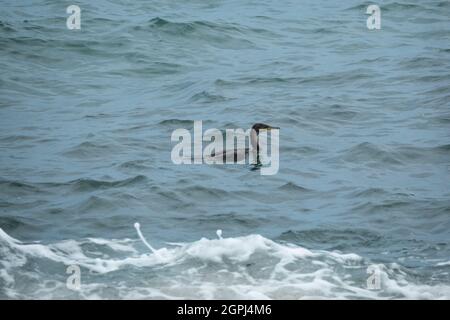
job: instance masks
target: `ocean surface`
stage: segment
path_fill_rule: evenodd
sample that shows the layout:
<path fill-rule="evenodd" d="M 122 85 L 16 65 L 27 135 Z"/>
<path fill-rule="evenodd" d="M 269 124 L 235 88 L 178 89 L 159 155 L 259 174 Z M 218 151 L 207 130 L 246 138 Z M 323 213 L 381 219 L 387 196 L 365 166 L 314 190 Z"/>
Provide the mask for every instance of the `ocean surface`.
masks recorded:
<path fill-rule="evenodd" d="M 381 9 L 381 30 L 367 30 L 367 1 L 184 0 L 14 1 L 0 1 L 0 299 L 105 299 L 116 298 L 159 299 L 185 298 L 290 299 L 450 299 L 450 1 L 376 1 Z M 264 176 L 247 165 L 175 165 L 171 160 L 171 132 L 179 128 L 193 129 L 193 120 L 203 120 L 203 129 L 249 128 L 257 121 L 280 127 L 280 169 L 277 175 Z M 81 30 L 68 30 L 66 8 L 73 3 L 81 7 Z M 67 287 L 67 266 L 80 266 L 80 288 Z M 141 238 L 134 225 L 140 223 Z"/>

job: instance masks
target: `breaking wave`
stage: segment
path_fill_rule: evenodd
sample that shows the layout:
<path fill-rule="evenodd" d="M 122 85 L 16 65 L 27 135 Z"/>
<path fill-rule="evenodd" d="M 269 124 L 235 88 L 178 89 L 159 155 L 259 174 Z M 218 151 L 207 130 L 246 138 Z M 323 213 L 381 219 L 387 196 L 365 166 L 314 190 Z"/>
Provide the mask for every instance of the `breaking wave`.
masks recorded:
<path fill-rule="evenodd" d="M 0 228 L 0 297 L 42 299 L 54 298 L 71 299 L 107 299 L 111 298 L 140 299 L 173 299 L 177 298 L 198 299 L 320 299 L 324 298 L 339 299 L 446 299 L 450 298 L 450 287 L 445 285 L 434 285 L 418 284 L 413 281 L 413 275 L 405 268 L 395 263 L 387 264 L 373 264 L 357 254 L 320 250 L 311 250 L 287 243 L 278 243 L 257 234 L 239 237 L 222 237 L 222 232 L 218 230 L 218 238 L 212 239 L 203 238 L 189 243 L 170 243 L 158 249 L 153 248 L 145 239 L 136 224 L 141 241 L 134 239 L 110 240 L 95 238 L 88 238 L 81 240 L 67 240 L 48 244 L 38 243 L 24 243 L 10 236 Z M 81 272 L 81 287 L 77 292 L 66 287 L 67 278 L 66 268 L 71 265 L 79 265 Z M 368 269 L 370 265 L 380 280 L 380 289 L 372 290 L 367 287 Z"/>

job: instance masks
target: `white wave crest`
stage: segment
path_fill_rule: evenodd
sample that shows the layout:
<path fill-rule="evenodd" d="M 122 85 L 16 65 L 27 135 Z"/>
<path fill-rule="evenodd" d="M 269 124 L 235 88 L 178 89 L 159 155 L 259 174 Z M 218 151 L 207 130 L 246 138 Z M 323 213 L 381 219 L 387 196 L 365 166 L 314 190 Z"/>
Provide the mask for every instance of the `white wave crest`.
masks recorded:
<path fill-rule="evenodd" d="M 450 299 L 450 286 L 444 285 L 414 284 L 405 269 L 395 263 L 387 265 L 379 264 L 372 266 L 380 277 L 381 290 L 371 290 L 367 288 L 367 268 L 370 263 L 357 254 L 311 250 L 289 244 L 275 242 L 260 235 L 226 238 L 218 231 L 218 239 L 202 239 L 189 243 L 173 243 L 157 250 L 147 243 L 150 252 L 140 253 L 141 243 L 132 239 L 112 240 L 88 238 L 79 241 L 67 240 L 52 244 L 24 243 L 11 237 L 0 228 L 0 297 L 13 298 L 46 298 L 93 299 L 111 298 L 140 299 L 161 298 L 218 299 L 356 299 Z M 82 270 L 81 289 L 75 292 L 67 288 L 65 283 L 68 276 L 65 272 L 65 266 L 78 265 Z M 147 242 L 140 233 L 143 242 Z"/>

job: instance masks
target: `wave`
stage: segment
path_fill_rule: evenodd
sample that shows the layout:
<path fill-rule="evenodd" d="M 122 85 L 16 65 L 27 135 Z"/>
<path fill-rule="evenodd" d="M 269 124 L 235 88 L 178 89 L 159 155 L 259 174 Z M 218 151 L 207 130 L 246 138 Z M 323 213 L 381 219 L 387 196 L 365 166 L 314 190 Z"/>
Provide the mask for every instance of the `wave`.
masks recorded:
<path fill-rule="evenodd" d="M 173 126 L 188 127 L 192 127 L 194 122 L 193 120 L 175 119 L 167 119 L 162 121 L 161 122 L 160 120 L 159 125 L 166 126 Z"/>
<path fill-rule="evenodd" d="M 1 187 L 13 189 L 16 191 L 24 190 L 25 191 L 35 192 L 38 191 L 38 188 L 34 186 L 33 185 L 18 181 L 5 180 L 1 180 L 0 183 Z"/>
<path fill-rule="evenodd" d="M 364 188 L 360 190 L 353 192 L 349 195 L 350 197 L 355 199 L 368 197 L 372 197 L 377 198 L 381 196 L 385 197 L 391 195 L 389 191 L 385 189 L 381 188 L 370 187 L 368 188 Z M 399 197 L 407 198 L 413 195 L 411 194 L 401 193 L 398 192 L 393 194 L 392 195 Z"/>
<path fill-rule="evenodd" d="M 264 33 L 247 29 L 240 26 L 229 23 L 215 23 L 207 21 L 201 21 L 179 22 L 171 21 L 158 17 L 150 19 L 148 28 L 152 31 L 157 33 L 167 41 L 171 37 L 185 41 L 189 39 L 206 43 L 209 45 L 229 49 L 245 49 L 254 48 L 256 44 L 244 37 L 246 33 L 252 32 L 258 35 L 263 35 Z M 147 29 L 146 27 L 136 26 L 131 32 L 139 31 L 143 29 Z M 272 34 L 267 31 L 266 33 Z"/>
<path fill-rule="evenodd" d="M 255 35 L 276 36 L 276 33 L 267 29 L 255 27 L 249 27 L 241 24 L 220 22 L 202 21 L 198 21 L 180 22 L 172 21 L 158 17 L 149 20 L 149 27 L 180 35 L 185 35 L 189 33 L 193 33 L 203 31 L 207 31 L 219 33 L 225 33 L 237 35 L 250 34 Z M 135 27 L 135 29 L 141 29 L 141 27 Z M 249 40 L 248 43 L 252 43 Z"/>
<path fill-rule="evenodd" d="M 180 67 L 176 65 L 160 62 L 155 62 L 142 65 L 137 65 L 133 68 L 118 69 L 108 72 L 110 75 L 119 76 L 131 76 L 147 78 L 150 76 L 155 75 L 165 76 L 169 75 L 170 76 L 174 74 L 180 73 Z"/>
<path fill-rule="evenodd" d="M 209 92 L 205 91 L 203 91 L 193 95 L 190 99 L 190 101 L 194 102 L 209 103 L 216 103 L 225 102 L 233 99 L 229 98 L 228 98 L 222 95 L 217 94 L 213 94 Z"/>
<path fill-rule="evenodd" d="M 326 74 L 305 77 L 301 76 L 292 76 L 284 77 L 276 76 L 264 77 L 260 76 L 256 77 L 243 77 L 231 80 L 225 79 L 215 79 L 214 85 L 220 88 L 240 88 L 244 86 L 258 87 L 271 86 L 275 85 L 278 86 L 297 86 L 301 85 L 318 86 L 334 86 L 338 87 L 348 82 L 359 81 L 370 79 L 371 75 L 371 71 L 364 69 L 356 69 L 354 70 L 333 72 Z"/>
<path fill-rule="evenodd" d="M 157 249 L 149 245 L 138 229 L 139 234 L 146 246 L 137 240 L 128 239 L 112 240 L 93 238 L 63 241 L 51 244 L 21 242 L 0 229 L 0 263 L 2 267 L 0 274 L 0 296 L 7 298 L 60 298 L 89 299 L 112 298 L 148 298 L 171 299 L 177 298 L 208 299 L 297 299 L 320 298 L 343 299 L 361 298 L 366 299 L 450 299 L 450 287 L 446 285 L 432 285 L 415 283 L 408 270 L 397 264 L 372 264 L 356 254 L 336 251 L 312 250 L 287 243 L 278 243 L 257 234 L 239 237 L 223 238 L 220 230 L 216 239 L 203 238 L 197 241 L 185 243 L 171 243 Z M 78 265 L 82 274 L 80 291 L 67 290 L 65 266 Z M 366 284 L 368 265 L 380 276 L 381 290 L 369 290 Z"/>
<path fill-rule="evenodd" d="M 200 185 L 192 185 L 186 187 L 174 189 L 178 192 L 177 193 L 182 195 L 188 199 L 197 199 L 205 201 L 215 201 L 221 199 L 231 199 L 228 197 L 232 194 L 224 189 L 218 188 L 205 187 Z"/>
<path fill-rule="evenodd" d="M 192 129 L 194 124 L 194 120 L 182 119 L 173 118 L 171 119 L 166 119 L 159 122 L 158 125 L 169 128 L 170 129 L 185 128 L 183 129 L 191 130 Z M 205 129 L 208 126 L 213 124 L 213 122 L 209 120 L 202 120 L 202 124 Z"/>
<path fill-rule="evenodd" d="M 131 161 L 126 161 L 120 164 L 119 167 L 119 168 L 124 169 L 129 169 L 144 170 L 148 170 L 151 168 L 150 161 L 148 160 L 129 160 Z"/>
<path fill-rule="evenodd" d="M 344 151 L 342 158 L 343 160 L 353 162 L 369 162 L 375 164 L 373 165 L 382 166 L 386 164 L 397 165 L 403 164 L 402 160 L 394 153 L 381 147 L 371 143 L 367 142 L 363 142 Z"/>
<path fill-rule="evenodd" d="M 382 244 L 384 238 L 382 234 L 371 230 L 360 228 L 345 228 L 343 229 L 317 228 L 298 231 L 296 230 L 289 230 L 281 234 L 276 240 L 285 241 L 293 243 L 301 243 L 308 244 L 310 243 L 314 245 L 320 244 L 321 249 L 334 250 L 340 250 L 341 247 L 366 248 L 379 248 Z"/>
<path fill-rule="evenodd" d="M 362 163 L 366 163 L 371 166 L 400 165 L 408 163 L 417 162 L 440 163 L 446 163 L 449 151 L 450 150 L 449 145 L 442 145 L 426 147 L 418 147 L 409 145 L 387 146 L 379 145 L 368 142 L 363 142 L 342 151 L 340 156 L 333 158 L 333 161 L 337 161 L 342 160 L 347 162 Z"/>
<path fill-rule="evenodd" d="M 7 22 L 1 21 L 0 19 L 0 30 L 2 30 L 4 32 L 13 32 L 17 30 L 15 29 L 14 29 L 12 25 Z"/>
<path fill-rule="evenodd" d="M 64 152 L 65 156 L 79 159 L 90 158 L 94 158 L 101 157 L 105 155 L 105 153 L 110 154 L 118 151 L 112 144 L 102 144 L 85 141 L 75 146 Z"/>
<path fill-rule="evenodd" d="M 426 9 L 426 7 L 417 4 L 407 3 L 397 2 L 393 2 L 391 3 L 387 3 L 380 5 L 381 10 L 385 11 L 396 11 L 413 10 L 422 11 Z M 368 3 L 366 4 L 361 4 L 350 7 L 345 10 L 347 10 L 351 11 L 352 10 L 364 10 L 364 12 L 369 5 Z"/>
<path fill-rule="evenodd" d="M 133 177 L 121 180 L 110 181 L 106 181 L 91 179 L 79 179 L 72 181 L 68 183 L 73 189 L 75 191 L 81 192 L 85 192 L 95 190 L 111 188 L 131 186 L 145 182 L 148 178 L 143 175 L 138 175 Z"/>
<path fill-rule="evenodd" d="M 23 135 L 9 135 L 11 136 L 2 137 L 0 138 L 0 142 L 5 143 L 15 143 L 25 141 L 35 140 L 35 137 Z"/>
<path fill-rule="evenodd" d="M 34 183 L 6 180 L 0 180 L 0 184 L 3 193 L 7 192 L 16 196 L 20 195 L 22 196 L 32 194 L 37 194 L 48 193 L 48 189 L 59 189 L 64 187 L 68 187 L 77 192 L 85 192 L 113 188 L 118 188 L 132 186 L 144 183 L 148 180 L 146 176 L 142 175 L 137 175 L 132 177 L 120 180 L 114 180 L 110 181 L 87 178 L 82 178 L 66 182 L 56 182 Z"/>
<path fill-rule="evenodd" d="M 313 193 L 314 191 L 304 187 L 298 185 L 292 182 L 289 182 L 285 184 L 278 188 L 279 189 L 283 191 L 296 193 L 298 194 Z"/>

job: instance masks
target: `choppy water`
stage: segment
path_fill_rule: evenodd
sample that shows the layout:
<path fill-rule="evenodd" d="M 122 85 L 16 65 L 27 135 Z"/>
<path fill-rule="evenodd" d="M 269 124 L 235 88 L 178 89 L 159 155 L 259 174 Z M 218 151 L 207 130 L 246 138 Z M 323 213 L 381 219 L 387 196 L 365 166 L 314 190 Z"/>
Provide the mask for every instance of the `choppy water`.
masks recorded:
<path fill-rule="evenodd" d="M 42 1 L 1 1 L 0 21 L 0 298 L 450 298 L 450 138 L 450 3 L 446 1 L 380 1 L 382 30 L 370 32 L 366 27 L 368 1 L 313 1 L 225 0 L 77 1 L 82 10 L 81 31 L 67 30 L 65 9 L 71 1 Z M 247 128 L 257 121 L 280 126 L 280 170 L 276 176 L 263 176 L 245 166 L 179 166 L 172 164 L 170 135 L 175 128 L 192 128 L 192 120 L 203 120 L 204 128 Z M 66 266 L 73 264 L 81 266 L 81 292 L 66 289 Z M 372 265 L 380 276 L 381 290 L 367 288 L 367 268 Z M 139 221 L 144 235 L 156 251 L 152 252 L 140 241 L 132 224 Z M 223 239 L 216 236 L 216 229 L 223 229 Z"/>

